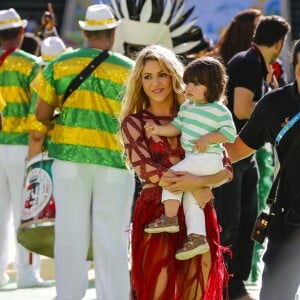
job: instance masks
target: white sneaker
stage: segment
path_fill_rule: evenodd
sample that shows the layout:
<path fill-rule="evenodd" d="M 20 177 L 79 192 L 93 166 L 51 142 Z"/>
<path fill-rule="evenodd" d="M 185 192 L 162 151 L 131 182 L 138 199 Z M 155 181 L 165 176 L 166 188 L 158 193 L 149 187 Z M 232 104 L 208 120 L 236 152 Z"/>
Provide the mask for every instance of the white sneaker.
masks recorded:
<path fill-rule="evenodd" d="M 40 277 L 36 277 L 36 278 L 29 279 L 25 279 L 19 280 L 18 278 L 17 284 L 17 288 L 21 289 L 25 288 L 40 287 L 48 287 L 52 285 L 53 283 L 52 281 L 44 280 Z"/>
<path fill-rule="evenodd" d="M 6 273 L 2 273 L 1 275 L 0 273 L 0 288 L 5 286 L 9 281 L 9 277 Z"/>

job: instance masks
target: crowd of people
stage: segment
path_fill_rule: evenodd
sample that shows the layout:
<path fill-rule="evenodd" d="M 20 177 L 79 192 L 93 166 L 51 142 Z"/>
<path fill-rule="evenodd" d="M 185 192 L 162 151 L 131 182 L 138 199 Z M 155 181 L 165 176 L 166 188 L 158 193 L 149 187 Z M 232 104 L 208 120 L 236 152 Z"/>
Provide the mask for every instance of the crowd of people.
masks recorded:
<path fill-rule="evenodd" d="M 300 41 L 293 46 L 291 64 L 296 80 L 288 84 L 279 59 L 292 26 L 283 17 L 275 15 L 266 16 L 258 9 L 248 9 L 237 14 L 214 47 L 198 26 L 192 26 L 181 39 L 154 40 L 155 34 L 127 39 L 123 26 L 137 26 L 136 15 L 118 19 L 115 11 L 103 3 L 87 6 L 84 20 L 78 22 L 85 40 L 84 46 L 74 49 L 67 47 L 55 27 L 55 14 L 50 3 L 30 41 L 25 42 L 27 20 L 21 18 L 14 8 L 0 11 L 0 289 L 10 281 L 7 273 L 10 231 L 13 226 L 15 240 L 23 220 L 24 182 L 30 162 L 42 154 L 51 160 L 51 181 L 55 206 L 54 245 L 56 300 L 79 300 L 84 297 L 88 284 L 88 271 L 93 261 L 97 299 L 166 300 L 252 300 L 244 284 L 252 269 L 254 245 L 252 233 L 259 212 L 258 193 L 259 174 L 255 155 L 268 144 L 275 148 L 268 154 L 279 172 L 268 177 L 276 179 L 269 198 L 275 199 L 271 205 L 260 296 L 261 300 L 294 300 L 300 283 L 300 257 L 297 250 L 300 245 L 300 192 L 296 174 L 299 160 L 297 139 L 300 86 Z M 18 288 L 43 287 L 52 284 L 40 277 L 40 255 L 17 241 L 15 262 Z M 155 24 L 150 16 L 149 23 L 141 25 L 147 30 L 162 30 L 168 9 Z M 121 31 L 124 38 L 124 53 L 115 52 L 114 43 L 120 44 Z M 36 205 L 41 199 L 36 194 L 26 202 L 26 208 Z M 129 15 L 139 11 L 130 8 Z M 130 266 L 128 266 L 128 249 L 130 253 Z M 159 12 L 161 7 L 152 6 Z M 125 9 L 124 5 L 114 9 Z"/>

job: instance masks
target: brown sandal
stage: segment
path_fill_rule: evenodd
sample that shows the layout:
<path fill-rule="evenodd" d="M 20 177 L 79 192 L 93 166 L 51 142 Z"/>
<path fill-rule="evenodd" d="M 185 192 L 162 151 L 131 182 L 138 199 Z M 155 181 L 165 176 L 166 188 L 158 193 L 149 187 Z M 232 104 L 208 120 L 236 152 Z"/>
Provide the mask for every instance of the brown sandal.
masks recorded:
<path fill-rule="evenodd" d="M 150 233 L 160 233 L 164 232 L 173 233 L 179 232 L 178 218 L 177 216 L 173 217 L 168 217 L 164 215 L 161 216 L 161 217 L 157 219 L 153 222 L 147 225 L 145 229 L 145 232 Z"/>
<path fill-rule="evenodd" d="M 189 234 L 182 248 L 178 250 L 177 251 L 175 257 L 179 260 L 186 260 L 198 255 L 205 253 L 209 251 L 209 246 L 206 240 L 206 237 L 202 235 L 198 236 L 192 235 L 194 234 Z"/>

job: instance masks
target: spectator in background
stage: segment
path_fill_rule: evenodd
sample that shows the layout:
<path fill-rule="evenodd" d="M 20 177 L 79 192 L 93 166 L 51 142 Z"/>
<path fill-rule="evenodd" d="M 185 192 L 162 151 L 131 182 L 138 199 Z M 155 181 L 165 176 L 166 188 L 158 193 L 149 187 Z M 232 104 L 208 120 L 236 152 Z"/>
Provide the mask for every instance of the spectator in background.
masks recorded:
<path fill-rule="evenodd" d="M 234 177 L 231 182 L 221 187 L 214 190 L 216 208 L 218 213 L 219 221 L 222 228 L 221 237 L 221 241 L 224 246 L 232 245 L 233 259 L 227 258 L 229 270 L 233 275 L 229 282 L 229 295 L 230 299 L 238 299 L 241 297 L 247 297 L 241 299 L 250 299 L 245 288 L 244 282 L 249 276 L 251 270 L 253 249 L 254 243 L 251 239 L 251 233 L 256 219 L 258 207 L 257 185 L 258 181 L 258 175 L 256 163 L 254 156 L 250 156 L 234 164 Z M 278 57 L 283 47 L 286 36 L 290 29 L 290 25 L 281 16 L 269 16 L 262 17 L 256 29 L 251 46 L 248 50 L 239 52 L 230 59 L 227 65 L 227 71 L 229 78 L 227 93 L 228 101 L 228 106 L 233 115 L 238 133 L 246 122 L 260 98 L 269 90 L 266 80 L 268 72 L 268 66 L 274 62 Z"/>
<path fill-rule="evenodd" d="M 50 1 L 48 4 L 48 10 L 44 12 L 41 18 L 41 24 L 37 29 L 35 33 L 38 37 L 42 40 L 50 36 L 58 36 L 58 33 L 56 27 L 56 20 L 55 15 L 52 4 Z"/>
<path fill-rule="evenodd" d="M 220 37 L 220 38 L 213 51 L 213 54 L 221 57 L 226 66 L 228 62 L 236 53 L 246 50 L 251 46 L 253 36 L 257 25 L 261 19 L 263 15 L 261 11 L 257 9 L 250 8 L 240 12 L 234 17 L 229 25 L 225 28 Z"/>

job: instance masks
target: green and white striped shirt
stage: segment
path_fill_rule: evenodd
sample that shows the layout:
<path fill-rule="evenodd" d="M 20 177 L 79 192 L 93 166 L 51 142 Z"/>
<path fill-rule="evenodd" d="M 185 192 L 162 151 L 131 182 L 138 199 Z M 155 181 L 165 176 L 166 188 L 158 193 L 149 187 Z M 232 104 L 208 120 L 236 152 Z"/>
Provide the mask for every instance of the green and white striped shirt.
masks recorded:
<path fill-rule="evenodd" d="M 192 153 L 193 143 L 194 140 L 208 133 L 215 132 L 220 132 L 227 138 L 229 142 L 233 142 L 236 135 L 236 130 L 231 113 L 225 105 L 218 101 L 210 103 L 201 104 L 187 99 L 181 106 L 177 117 L 171 122 L 177 129 L 181 131 L 181 143 L 186 153 Z M 222 144 L 211 144 L 208 148 L 208 153 L 220 153 L 224 150 Z"/>

